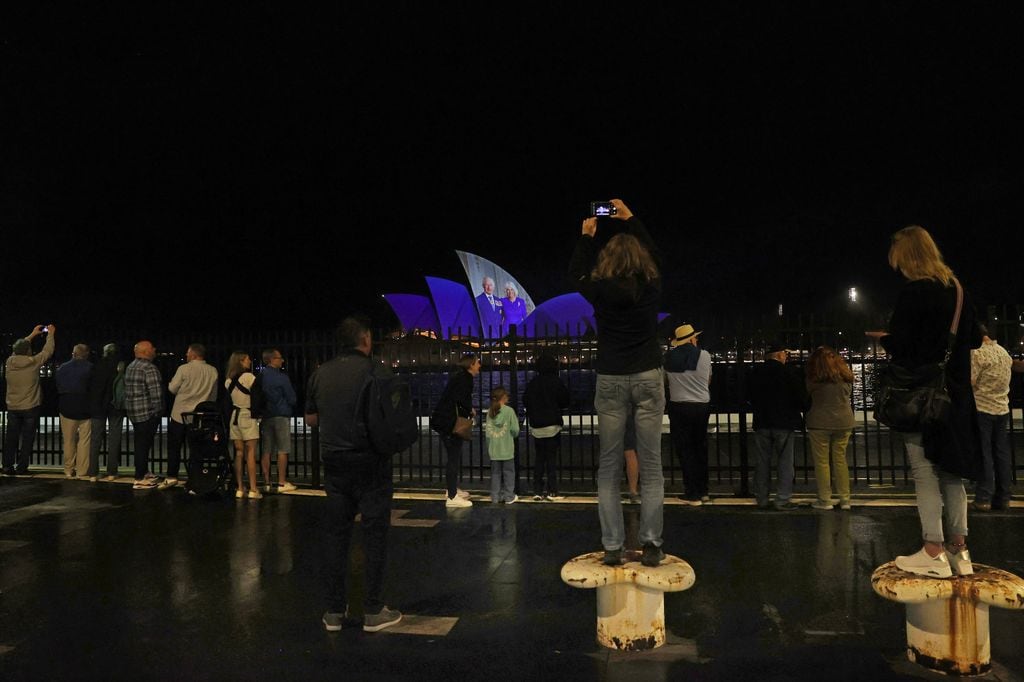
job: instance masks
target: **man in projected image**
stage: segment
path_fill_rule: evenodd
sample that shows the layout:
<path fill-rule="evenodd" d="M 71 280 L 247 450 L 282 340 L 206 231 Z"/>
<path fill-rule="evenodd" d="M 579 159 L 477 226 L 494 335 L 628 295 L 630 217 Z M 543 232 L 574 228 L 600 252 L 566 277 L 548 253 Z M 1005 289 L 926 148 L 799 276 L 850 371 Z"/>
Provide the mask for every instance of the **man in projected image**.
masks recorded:
<path fill-rule="evenodd" d="M 494 279 L 488 276 L 484 276 L 482 282 L 483 292 L 476 297 L 476 301 L 481 321 L 483 334 L 486 338 L 500 335 L 504 321 L 503 309 L 501 300 L 494 295 L 495 283 Z"/>

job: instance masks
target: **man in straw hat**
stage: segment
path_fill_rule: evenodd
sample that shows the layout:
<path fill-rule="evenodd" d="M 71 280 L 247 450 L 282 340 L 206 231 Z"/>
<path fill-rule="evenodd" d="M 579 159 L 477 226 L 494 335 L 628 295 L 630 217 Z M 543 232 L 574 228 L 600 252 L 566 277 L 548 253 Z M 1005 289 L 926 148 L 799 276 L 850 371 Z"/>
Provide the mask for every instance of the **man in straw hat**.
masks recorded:
<path fill-rule="evenodd" d="M 684 495 L 679 498 L 685 505 L 696 506 L 712 503 L 708 492 L 708 479 L 707 426 L 710 414 L 710 404 L 711 358 L 708 352 L 698 347 L 698 336 L 702 333 L 689 324 L 684 324 L 676 328 L 664 361 L 669 399 L 667 409 L 670 421 L 670 435 L 674 450 L 679 458 L 683 476 Z"/>

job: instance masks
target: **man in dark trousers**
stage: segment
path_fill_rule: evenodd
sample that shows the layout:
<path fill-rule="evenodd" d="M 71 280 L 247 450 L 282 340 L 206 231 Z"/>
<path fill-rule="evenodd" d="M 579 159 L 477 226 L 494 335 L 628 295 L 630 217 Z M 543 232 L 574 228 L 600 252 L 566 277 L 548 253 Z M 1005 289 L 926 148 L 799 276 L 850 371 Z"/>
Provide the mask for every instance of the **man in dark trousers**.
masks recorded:
<path fill-rule="evenodd" d="M 398 623 L 403 615 L 397 610 L 388 608 L 381 598 L 387 555 L 387 536 L 390 523 L 393 490 L 390 457 L 383 457 L 370 450 L 356 420 L 356 404 L 371 368 L 372 338 L 368 320 L 361 317 L 348 317 L 339 324 L 336 334 L 339 354 L 318 368 L 309 380 L 305 409 L 306 424 L 319 427 L 321 459 L 324 465 L 324 483 L 327 499 L 324 522 L 326 533 L 324 572 L 326 580 L 326 610 L 321 621 L 328 632 L 341 630 L 348 615 L 346 584 L 351 536 L 355 515 L 360 513 L 366 563 L 363 630 L 375 632 Z"/>
<path fill-rule="evenodd" d="M 773 455 L 777 458 L 777 488 L 774 507 L 785 512 L 798 507 L 790 501 L 794 479 L 794 431 L 800 428 L 802 420 L 801 412 L 804 402 L 804 392 L 801 375 L 787 367 L 788 351 L 781 343 L 771 343 L 766 350 L 764 362 L 756 366 L 751 374 L 749 390 L 750 400 L 753 410 L 753 424 L 757 453 L 754 482 L 754 491 L 758 507 L 763 509 L 769 507 L 769 488 Z"/>

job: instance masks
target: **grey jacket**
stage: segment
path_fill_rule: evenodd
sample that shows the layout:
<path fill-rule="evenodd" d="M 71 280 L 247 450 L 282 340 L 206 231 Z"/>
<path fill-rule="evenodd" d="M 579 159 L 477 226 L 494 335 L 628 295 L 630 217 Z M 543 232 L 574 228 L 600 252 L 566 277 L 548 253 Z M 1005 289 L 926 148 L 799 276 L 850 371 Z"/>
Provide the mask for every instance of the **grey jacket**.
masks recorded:
<path fill-rule="evenodd" d="M 54 353 L 54 334 L 48 334 L 43 349 L 35 355 L 11 355 L 6 361 L 6 382 L 7 386 L 6 401 L 8 410 L 28 410 L 39 406 L 42 402 L 42 394 L 39 381 L 39 369 Z"/>

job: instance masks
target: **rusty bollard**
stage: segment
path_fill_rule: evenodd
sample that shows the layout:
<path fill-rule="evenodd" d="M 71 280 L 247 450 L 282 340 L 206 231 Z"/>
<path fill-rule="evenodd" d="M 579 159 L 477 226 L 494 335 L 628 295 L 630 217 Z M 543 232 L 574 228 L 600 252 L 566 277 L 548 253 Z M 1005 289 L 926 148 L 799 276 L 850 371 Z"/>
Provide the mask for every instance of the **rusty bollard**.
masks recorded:
<path fill-rule="evenodd" d="M 695 574 L 690 565 L 680 558 L 668 554 L 658 566 L 648 567 L 640 564 L 640 551 L 624 551 L 625 564 L 617 566 L 607 566 L 602 563 L 604 552 L 595 552 L 573 558 L 562 567 L 561 579 L 574 588 L 597 588 L 597 642 L 603 646 L 621 650 L 643 650 L 656 648 L 665 644 L 664 593 L 686 590 L 695 583 Z"/>
<path fill-rule="evenodd" d="M 873 590 L 884 598 L 906 604 L 907 655 L 910 660 L 928 669 L 947 674 L 963 676 L 982 675 L 991 670 L 989 627 L 989 606 L 1024 610 L 1024 579 L 1006 571 L 973 562 L 974 574 L 941 579 L 904 572 L 890 562 L 877 568 L 871 576 Z"/>

